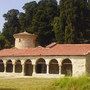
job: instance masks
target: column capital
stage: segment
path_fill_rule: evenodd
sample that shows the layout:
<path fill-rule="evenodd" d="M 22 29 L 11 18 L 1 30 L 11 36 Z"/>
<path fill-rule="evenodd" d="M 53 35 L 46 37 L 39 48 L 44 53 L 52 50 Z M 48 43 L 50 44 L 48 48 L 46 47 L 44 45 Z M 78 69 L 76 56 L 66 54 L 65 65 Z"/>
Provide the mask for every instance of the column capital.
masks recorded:
<path fill-rule="evenodd" d="M 24 65 L 25 61 L 23 60 L 21 60 L 21 65 Z"/>
<path fill-rule="evenodd" d="M 46 65 L 49 65 L 49 61 L 46 61 Z"/>
<path fill-rule="evenodd" d="M 5 66 L 7 61 L 5 60 L 3 60 L 3 61 L 3 62 Z"/>
<path fill-rule="evenodd" d="M 34 61 L 32 61 L 32 65 L 36 65 L 36 62 Z"/>
<path fill-rule="evenodd" d="M 12 64 L 15 65 L 15 60 L 12 60 Z"/>
<path fill-rule="evenodd" d="M 62 66 L 62 62 L 59 62 L 59 66 Z"/>

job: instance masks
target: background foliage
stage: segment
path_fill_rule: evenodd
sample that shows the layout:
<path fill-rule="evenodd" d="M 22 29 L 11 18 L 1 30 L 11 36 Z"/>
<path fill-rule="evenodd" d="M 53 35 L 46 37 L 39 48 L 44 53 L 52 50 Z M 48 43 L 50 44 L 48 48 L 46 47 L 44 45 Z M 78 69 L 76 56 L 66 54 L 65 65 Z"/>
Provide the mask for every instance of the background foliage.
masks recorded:
<path fill-rule="evenodd" d="M 2 32 L 1 34 L 0 32 L 0 49 L 13 47 L 14 45 L 14 40 L 13 35 L 20 32 L 27 31 L 27 32 L 36 34 L 38 37 L 37 36 L 37 41 L 38 45 L 45 46 L 53 42 L 61 43 L 63 44 L 68 43 L 66 44 L 83 43 L 90 43 L 90 14 L 89 5 L 87 2 L 87 0 L 60 0 L 60 2 L 58 5 L 56 0 L 40 0 L 38 3 L 35 1 L 30 2 L 25 4 L 22 8 L 23 8 L 24 12 L 19 12 L 19 10 L 13 9 L 10 10 L 5 14 L 3 16 L 6 22 L 5 21 L 4 26 Z"/>

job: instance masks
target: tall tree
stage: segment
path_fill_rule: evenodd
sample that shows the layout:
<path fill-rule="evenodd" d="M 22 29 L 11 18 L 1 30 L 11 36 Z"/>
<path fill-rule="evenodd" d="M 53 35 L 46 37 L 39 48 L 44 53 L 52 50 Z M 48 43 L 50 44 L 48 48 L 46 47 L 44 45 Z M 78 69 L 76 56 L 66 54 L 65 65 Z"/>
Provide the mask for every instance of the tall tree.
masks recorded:
<path fill-rule="evenodd" d="M 88 1 L 88 10 L 87 8 L 86 13 L 87 11 L 85 20 L 86 24 L 85 22 L 86 30 L 85 43 L 90 43 L 90 1 Z"/>
<path fill-rule="evenodd" d="M 86 35 L 86 27 L 87 29 L 86 24 L 87 10 L 87 6 L 88 8 L 87 4 L 87 0 L 77 0 L 74 2 L 75 10 L 75 16 L 76 14 L 75 19 L 75 30 L 78 32 L 76 32 L 79 44 L 80 43 L 84 43 L 84 42 Z"/>
<path fill-rule="evenodd" d="M 56 41 L 57 43 L 64 43 L 64 32 L 63 32 L 63 28 L 62 27 L 64 27 L 64 24 L 61 26 L 61 24 L 60 24 L 60 18 L 59 17 L 56 17 L 54 18 L 54 22 L 53 22 L 53 30 L 55 34 Z M 63 19 L 62 20 L 63 20 Z M 62 21 L 63 22 L 63 21 Z M 61 29 L 60 29 L 61 28 Z"/>
<path fill-rule="evenodd" d="M 12 9 L 10 10 L 5 14 L 2 16 L 5 18 L 6 22 L 4 23 L 4 27 L 2 33 L 7 39 L 11 44 L 12 46 L 14 43 L 14 41 L 13 34 L 21 32 L 20 31 L 20 25 L 18 17 L 19 13 L 19 11 L 15 9 Z"/>
<path fill-rule="evenodd" d="M 59 16 L 54 18 L 53 29 L 54 33 L 55 31 L 56 42 L 60 43 L 64 43 L 65 42 L 64 37 L 65 39 L 65 28 L 66 22 L 65 9 L 65 3 L 64 5 L 65 0 L 60 0 L 60 7 L 59 5 L 60 11 L 59 10 L 60 14 Z"/>
<path fill-rule="evenodd" d="M 33 18 L 32 25 L 32 26 L 31 30 L 37 34 L 38 35 L 38 39 L 37 40 L 39 44 L 40 45 L 44 46 L 50 44 L 52 41 L 54 37 L 54 34 L 52 30 L 52 23 L 55 16 L 57 16 L 58 12 L 57 4 L 56 0 L 42 0 L 38 2 L 38 8 L 37 12 Z"/>
<path fill-rule="evenodd" d="M 0 35 L 0 49 L 3 49 L 5 45 L 5 37 L 2 35 Z"/>
<path fill-rule="evenodd" d="M 64 38 L 63 42 L 61 38 L 59 40 L 60 43 L 84 43 L 85 34 L 86 30 L 85 17 L 87 8 L 87 4 L 86 0 L 60 0 L 60 11 L 59 22 L 58 22 L 60 25 L 58 29 L 58 31 L 63 33 L 63 34 L 62 36 L 58 36 Z M 55 29 L 54 31 L 56 31 Z"/>
<path fill-rule="evenodd" d="M 4 37 L 1 33 L 0 36 L 0 49 L 9 48 L 10 48 L 10 44 L 5 37 L 5 35 Z"/>
<path fill-rule="evenodd" d="M 64 2 L 65 6 L 65 15 L 66 19 L 65 23 L 64 27 L 65 25 L 65 41 L 63 42 L 68 43 L 75 43 L 76 41 L 75 40 L 77 39 L 75 31 L 75 13 L 74 0 L 68 0 Z"/>
<path fill-rule="evenodd" d="M 25 31 L 31 32 L 31 28 L 30 30 L 32 21 L 34 15 L 36 14 L 37 10 L 37 6 L 38 6 L 36 1 L 31 1 L 33 2 L 26 3 L 23 7 L 23 9 L 25 13 L 20 13 L 20 14 L 19 18 L 22 29 L 22 31 Z M 23 29 L 24 29 L 25 30 L 23 30 Z"/>

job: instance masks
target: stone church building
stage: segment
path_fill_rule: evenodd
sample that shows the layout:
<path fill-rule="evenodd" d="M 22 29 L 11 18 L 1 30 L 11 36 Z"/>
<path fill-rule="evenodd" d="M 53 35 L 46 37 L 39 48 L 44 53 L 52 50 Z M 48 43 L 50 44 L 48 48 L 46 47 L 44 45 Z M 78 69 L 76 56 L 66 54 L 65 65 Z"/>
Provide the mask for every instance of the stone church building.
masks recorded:
<path fill-rule="evenodd" d="M 37 36 L 33 34 L 30 34 L 26 32 L 21 33 L 15 34 L 14 33 L 15 43 L 15 47 L 10 49 L 6 49 L 0 50 L 0 76 L 22 77 L 28 76 L 35 77 L 54 77 L 71 76 L 80 76 L 84 74 L 90 74 L 90 44 L 59 44 L 53 43 L 45 47 L 38 46 L 37 47 L 35 43 L 36 39 Z"/>

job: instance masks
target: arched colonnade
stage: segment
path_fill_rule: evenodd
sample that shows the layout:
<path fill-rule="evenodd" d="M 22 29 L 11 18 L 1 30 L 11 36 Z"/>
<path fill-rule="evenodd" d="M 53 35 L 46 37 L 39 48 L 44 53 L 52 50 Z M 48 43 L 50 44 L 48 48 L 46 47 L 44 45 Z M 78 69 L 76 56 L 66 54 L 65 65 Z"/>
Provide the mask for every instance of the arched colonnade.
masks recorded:
<path fill-rule="evenodd" d="M 72 68 L 72 63 L 70 59 L 66 58 L 67 59 L 61 60 L 63 61 L 59 63 L 57 59 L 51 59 L 48 64 L 46 63 L 45 59 L 41 58 L 37 59 L 34 65 L 30 59 L 25 60 L 23 64 L 22 61 L 23 60 L 15 60 L 15 62 L 12 61 L 14 60 L 7 60 L 5 63 L 1 58 L 0 61 L 0 74 L 1 72 L 12 73 L 23 73 L 24 76 L 32 76 L 32 74 L 62 74 L 67 76 L 71 76 L 72 74 L 72 70 L 73 66 Z"/>

